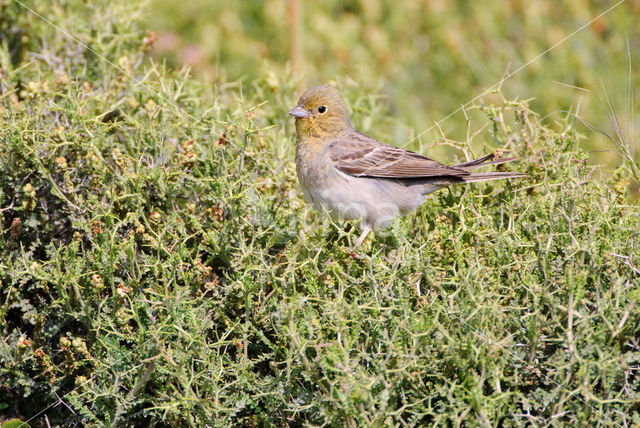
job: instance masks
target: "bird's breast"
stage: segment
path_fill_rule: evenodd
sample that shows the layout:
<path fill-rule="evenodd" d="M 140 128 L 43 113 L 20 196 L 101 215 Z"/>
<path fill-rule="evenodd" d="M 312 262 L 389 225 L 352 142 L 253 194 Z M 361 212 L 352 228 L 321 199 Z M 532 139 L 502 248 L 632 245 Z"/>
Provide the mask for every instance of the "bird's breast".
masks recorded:
<path fill-rule="evenodd" d="M 316 143 L 298 143 L 296 146 L 296 169 L 299 182 L 307 200 L 315 205 L 325 200 L 328 196 L 335 192 L 336 187 L 345 186 L 347 178 L 335 168 L 327 150 L 327 145 Z"/>

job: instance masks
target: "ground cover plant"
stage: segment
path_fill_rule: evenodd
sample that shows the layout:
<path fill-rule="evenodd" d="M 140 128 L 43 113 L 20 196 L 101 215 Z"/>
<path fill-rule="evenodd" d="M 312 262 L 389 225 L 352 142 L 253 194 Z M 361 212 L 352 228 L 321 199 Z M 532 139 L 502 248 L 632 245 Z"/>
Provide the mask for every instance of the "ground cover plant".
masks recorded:
<path fill-rule="evenodd" d="M 27 3 L 50 22 L 44 22 L 17 2 L 1 2 L 0 159 L 0 415 L 4 419 L 16 418 L 33 426 L 302 426 L 537 425 L 632 426 L 640 424 L 640 208 L 632 193 L 639 182 L 633 156 L 624 158 L 612 173 L 600 176 L 581 144 L 589 137 L 570 113 L 546 123 L 523 101 L 505 99 L 496 91 L 469 108 L 468 138 L 462 142 L 440 138 L 459 162 L 497 149 L 517 155 L 520 161 L 505 166 L 529 174 L 529 179 L 454 187 L 433 194 L 416 214 L 399 220 L 390 231 L 353 250 L 356 235 L 312 212 L 303 200 L 295 178 L 293 121 L 286 116 L 302 90 L 295 76 L 266 67 L 254 80 L 205 83 L 187 73 L 144 60 L 155 36 L 140 25 L 141 8 L 123 1 L 93 4 L 40 1 Z M 394 126 L 389 105 L 375 93 L 346 78 L 337 82 L 350 106 L 356 127 L 382 139 Z M 428 153 L 426 142 L 416 141 L 413 148 Z"/>

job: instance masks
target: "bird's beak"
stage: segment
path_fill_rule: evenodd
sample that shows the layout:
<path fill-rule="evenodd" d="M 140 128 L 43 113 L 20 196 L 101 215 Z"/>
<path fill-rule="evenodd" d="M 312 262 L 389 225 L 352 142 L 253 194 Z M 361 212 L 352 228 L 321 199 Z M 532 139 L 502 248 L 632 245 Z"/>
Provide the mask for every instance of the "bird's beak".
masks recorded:
<path fill-rule="evenodd" d="M 289 110 L 289 112 L 288 113 L 293 116 L 297 118 L 307 118 L 310 116 L 309 111 L 304 108 L 303 106 L 299 105 Z"/>

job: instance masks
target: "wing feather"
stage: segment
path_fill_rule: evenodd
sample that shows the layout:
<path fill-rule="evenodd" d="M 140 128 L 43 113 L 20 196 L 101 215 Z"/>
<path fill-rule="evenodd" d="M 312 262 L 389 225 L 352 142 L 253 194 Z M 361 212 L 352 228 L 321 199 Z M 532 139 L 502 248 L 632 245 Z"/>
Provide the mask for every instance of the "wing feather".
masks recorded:
<path fill-rule="evenodd" d="M 471 173 L 461 168 L 451 167 L 414 152 L 385 144 L 357 131 L 351 131 L 341 136 L 329 145 L 330 156 L 336 168 L 345 173 L 358 176 L 389 178 L 422 178 L 444 176 L 463 178 Z"/>

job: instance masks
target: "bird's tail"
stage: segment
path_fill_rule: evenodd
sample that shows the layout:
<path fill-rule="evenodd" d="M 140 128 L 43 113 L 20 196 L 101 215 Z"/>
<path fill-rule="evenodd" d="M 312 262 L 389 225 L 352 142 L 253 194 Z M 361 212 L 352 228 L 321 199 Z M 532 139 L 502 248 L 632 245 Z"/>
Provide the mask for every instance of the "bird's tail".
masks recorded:
<path fill-rule="evenodd" d="M 480 172 L 478 173 L 472 173 L 466 176 L 460 177 L 462 181 L 467 183 L 472 182 L 485 181 L 499 179 L 513 178 L 524 177 L 528 177 L 528 174 L 523 173 L 511 172 Z"/>
<path fill-rule="evenodd" d="M 499 158 L 497 153 L 493 153 L 488 155 L 481 158 L 453 166 L 456 168 L 467 169 L 474 169 L 485 166 L 490 165 L 496 165 L 501 164 L 517 159 L 517 157 L 503 158 Z"/>
<path fill-rule="evenodd" d="M 510 178 L 527 177 L 528 175 L 523 173 L 509 172 L 480 172 L 478 173 L 471 173 L 468 175 L 460 177 L 463 182 L 474 182 Z M 453 166 L 456 168 L 471 170 L 485 166 L 502 164 L 517 159 L 517 157 L 503 158 L 499 158 L 497 153 L 493 153 L 481 158 Z"/>

